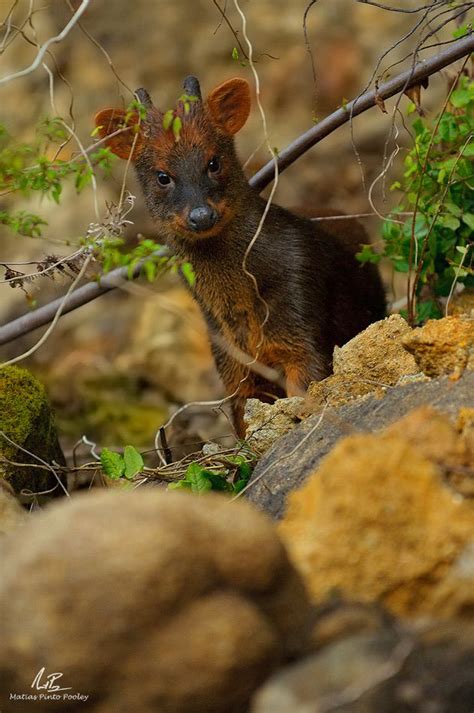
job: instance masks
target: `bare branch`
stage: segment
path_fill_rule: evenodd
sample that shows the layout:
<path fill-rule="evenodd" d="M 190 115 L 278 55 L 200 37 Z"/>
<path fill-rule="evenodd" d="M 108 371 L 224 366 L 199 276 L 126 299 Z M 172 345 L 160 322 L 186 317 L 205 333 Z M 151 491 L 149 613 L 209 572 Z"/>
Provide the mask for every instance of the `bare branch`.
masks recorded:
<path fill-rule="evenodd" d="M 117 268 L 98 280 L 86 284 L 74 291 L 64 303 L 62 314 L 65 314 L 79 307 L 116 288 L 121 281 L 129 278 L 136 279 L 140 273 L 144 261 L 140 261 L 134 268 L 130 276 L 128 267 Z M 41 307 L 14 320 L 0 329 L 0 345 L 8 343 L 50 322 L 56 313 L 64 298 L 59 298 Z M 164 247 L 153 255 L 163 257 L 169 253 Z"/>
<path fill-rule="evenodd" d="M 8 82 L 26 75 L 32 72 L 39 67 L 47 51 L 52 44 L 61 42 L 65 38 L 87 8 L 91 0 L 83 0 L 80 6 L 60 34 L 49 39 L 41 46 L 34 61 L 29 66 L 24 69 L 0 79 L 0 85 L 8 83 Z"/>
<path fill-rule="evenodd" d="M 366 92 L 356 99 L 331 114 L 300 136 L 285 149 L 280 152 L 278 158 L 278 165 L 280 172 L 287 168 L 317 143 L 350 120 L 351 116 L 356 116 L 375 106 L 379 98 L 385 100 L 410 87 L 474 51 L 474 34 L 470 32 L 468 36 L 459 39 L 446 49 L 430 58 L 416 63 L 413 67 L 380 85 L 377 90 L 373 89 Z M 250 179 L 250 185 L 258 191 L 263 190 L 273 178 L 274 172 L 274 162 L 270 161 Z"/>

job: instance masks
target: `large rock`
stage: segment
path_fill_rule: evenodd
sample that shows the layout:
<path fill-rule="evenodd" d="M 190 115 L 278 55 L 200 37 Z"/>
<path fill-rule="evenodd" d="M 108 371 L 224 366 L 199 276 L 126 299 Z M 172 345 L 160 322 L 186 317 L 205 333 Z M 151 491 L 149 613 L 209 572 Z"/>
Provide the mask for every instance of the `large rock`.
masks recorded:
<path fill-rule="evenodd" d="M 386 387 L 394 386 L 403 377 L 413 375 L 420 371 L 413 356 L 407 352 L 403 345 L 403 338 L 408 336 L 412 331 L 409 325 L 400 315 L 396 314 L 372 324 L 342 347 L 334 349 L 333 362 L 333 374 L 320 382 L 312 382 L 308 390 L 307 407 L 311 412 L 326 403 L 332 406 L 339 406 L 352 400 L 373 392 L 382 395 Z"/>
<path fill-rule="evenodd" d="M 301 486 L 339 439 L 352 433 L 375 431 L 389 425 L 419 406 L 435 404 L 437 410 L 448 415 L 455 421 L 460 408 L 472 408 L 474 404 L 474 372 L 466 370 L 459 379 L 453 380 L 445 375 L 425 382 L 415 382 L 395 387 L 387 388 L 382 399 L 372 395 L 337 408 L 329 408 L 306 419 L 276 443 L 260 460 L 253 474 L 250 488 L 247 492 L 248 497 L 260 508 L 276 518 L 281 518 L 285 510 L 285 503 L 288 493 Z"/>
<path fill-rule="evenodd" d="M 0 368 L 0 454 L 5 460 L 0 459 L 0 475 L 9 483 L 24 502 L 28 503 L 40 499 L 45 495 L 52 497 L 64 495 L 64 477 L 56 475 L 53 469 L 48 470 L 47 465 L 55 462 L 59 465 L 65 465 L 65 460 L 58 441 L 54 418 L 44 387 L 35 377 L 26 370 L 15 366 Z M 7 461 L 23 464 L 29 465 L 15 465 Z"/>
<path fill-rule="evenodd" d="M 387 624 L 374 632 L 362 632 L 332 643 L 321 651 L 277 672 L 256 695 L 250 713 L 413 713 L 470 713 L 474 699 L 474 678 L 472 674 L 472 662 L 474 658 L 474 624 L 455 623 L 427 626 L 419 633 Z"/>
<path fill-rule="evenodd" d="M 0 568 L 3 575 L 0 585 L 1 630 L 0 669 L 0 699 L 2 709 L 11 692 L 29 692 L 36 673 L 44 666 L 46 673 L 63 672 L 62 685 L 72 687 L 70 693 L 88 695 L 87 710 L 96 713 L 184 713 L 232 713 L 245 710 L 250 695 L 275 667 L 304 648 L 307 632 L 308 602 L 299 576 L 291 565 L 270 521 L 245 503 L 232 503 L 216 494 L 200 498 L 186 494 L 139 490 L 131 493 L 106 492 L 83 495 L 48 508 L 2 542 Z M 76 710 L 78 701 L 63 700 L 60 711 Z M 57 704 L 41 703 L 36 710 L 58 710 Z"/>
<path fill-rule="evenodd" d="M 22 508 L 14 494 L 13 490 L 5 480 L 0 478 L 0 536 L 8 533 L 12 530 L 26 522 L 28 516 L 24 508 Z"/>
<path fill-rule="evenodd" d="M 248 399 L 245 408 L 244 419 L 246 426 L 246 440 L 251 449 L 258 454 L 263 454 L 272 446 L 275 441 L 285 435 L 301 421 L 304 402 L 304 398 L 299 397 L 277 399 L 274 403 L 265 403 L 257 399 Z"/>
<path fill-rule="evenodd" d="M 451 316 L 443 319 L 427 321 L 424 326 L 414 330 L 403 338 L 403 343 L 405 347 L 414 357 L 420 369 L 428 376 L 432 377 L 444 374 L 449 374 L 456 378 L 466 369 L 474 370 L 474 320 L 466 316 Z"/>
<path fill-rule="evenodd" d="M 452 471 L 468 472 L 474 461 L 474 449 L 445 419 L 425 407 L 379 434 L 354 435 L 342 440 L 321 463 L 304 486 L 289 497 L 288 511 L 279 529 L 293 560 L 303 574 L 315 602 L 325 601 L 337 590 L 346 598 L 370 602 L 381 602 L 397 614 L 411 617 L 423 614 L 438 616 L 462 616 L 474 612 L 474 507 L 471 501 L 460 498 L 446 482 L 446 475 Z"/>
<path fill-rule="evenodd" d="M 452 298 L 449 304 L 449 315 L 466 315 L 472 319 L 474 319 L 474 288 L 467 288 Z"/>

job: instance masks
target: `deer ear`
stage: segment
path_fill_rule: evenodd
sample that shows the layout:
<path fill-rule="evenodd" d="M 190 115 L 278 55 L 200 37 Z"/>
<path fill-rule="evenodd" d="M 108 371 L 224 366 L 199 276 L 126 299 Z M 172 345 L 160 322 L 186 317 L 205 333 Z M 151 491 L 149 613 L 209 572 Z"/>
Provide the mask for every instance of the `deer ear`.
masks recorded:
<path fill-rule="evenodd" d="M 227 133 L 232 135 L 237 133 L 244 125 L 249 115 L 251 106 L 250 89 L 248 82 L 240 78 L 234 78 L 221 84 L 211 92 L 207 99 L 207 105 L 212 118 L 216 124 L 220 127 Z"/>
<path fill-rule="evenodd" d="M 125 126 L 126 112 L 121 109 L 110 109 L 101 110 L 95 117 L 95 123 L 101 138 L 106 138 L 105 144 L 119 157 L 128 160 L 131 155 L 132 161 L 137 158 L 142 148 L 142 138 L 136 128 L 139 123 L 138 115 L 135 113 L 130 114 Z M 112 135 L 119 130 L 123 130 L 114 136 L 107 138 L 111 133 Z"/>

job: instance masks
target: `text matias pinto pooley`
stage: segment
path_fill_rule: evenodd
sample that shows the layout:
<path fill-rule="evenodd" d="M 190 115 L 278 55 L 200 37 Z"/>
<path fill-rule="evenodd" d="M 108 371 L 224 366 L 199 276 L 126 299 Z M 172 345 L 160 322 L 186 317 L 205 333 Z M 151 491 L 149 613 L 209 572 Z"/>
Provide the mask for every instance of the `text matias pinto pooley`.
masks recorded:
<path fill-rule="evenodd" d="M 36 674 L 31 685 L 32 692 L 10 692 L 10 701 L 71 701 L 75 700 L 85 702 L 89 699 L 89 695 L 73 691 L 73 687 L 61 686 L 61 680 L 64 674 L 60 672 L 46 673 L 44 666 Z"/>

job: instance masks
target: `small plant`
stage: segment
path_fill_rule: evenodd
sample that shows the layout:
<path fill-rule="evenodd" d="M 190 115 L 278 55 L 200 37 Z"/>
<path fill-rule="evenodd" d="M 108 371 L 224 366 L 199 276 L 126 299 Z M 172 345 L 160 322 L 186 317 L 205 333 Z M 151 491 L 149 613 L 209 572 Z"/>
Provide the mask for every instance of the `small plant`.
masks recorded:
<path fill-rule="evenodd" d="M 474 236 L 474 80 L 462 74 L 444 110 L 433 122 L 419 117 L 413 124 L 415 135 L 414 145 L 405 157 L 403 178 L 392 185 L 393 191 L 402 191 L 403 195 L 398 205 L 383 225 L 384 250 L 377 254 L 370 245 L 365 245 L 356 257 L 362 262 L 378 262 L 383 257 L 389 259 L 395 271 L 410 274 L 408 285 L 408 319 L 417 323 L 442 316 L 440 298 L 449 296 L 456 281 L 468 287 L 474 287 L 473 250 Z M 409 113 L 415 111 L 415 104 L 410 104 Z"/>
<path fill-rule="evenodd" d="M 126 242 L 122 237 L 109 236 L 102 239 L 99 245 L 95 245 L 94 249 L 98 259 L 102 262 L 102 272 L 106 273 L 117 267 L 127 267 L 129 277 L 131 277 L 137 265 L 141 262 L 141 272 L 149 282 L 153 282 L 157 276 L 166 271 L 173 273 L 180 271 L 191 287 L 195 284 L 195 275 L 191 264 L 173 255 L 159 254 L 164 251 L 164 246 L 151 239 L 142 239 L 134 248 L 125 250 Z"/>
<path fill-rule="evenodd" d="M 46 117 L 37 124 L 35 138 L 28 143 L 15 141 L 4 125 L 0 123 L 0 193 L 6 196 L 20 195 L 27 198 L 36 193 L 59 204 L 65 184 L 72 182 L 78 194 L 92 183 L 93 174 L 100 171 L 106 179 L 110 176 L 116 157 L 108 146 L 99 145 L 88 149 L 88 158 L 80 153 L 68 160 L 60 159 L 61 151 L 71 139 L 71 135 L 62 119 L 58 117 Z M 142 274 L 151 282 L 165 271 L 180 272 L 190 285 L 194 285 L 195 278 L 191 264 L 171 255 L 166 255 L 163 246 L 151 239 L 143 239 L 135 246 L 130 248 L 123 237 L 124 229 L 132 222 L 126 219 L 134 204 L 134 197 L 129 195 L 122 206 L 109 205 L 107 215 L 101 224 L 90 224 L 86 237 L 78 239 L 82 249 L 75 253 L 74 260 L 62 259 L 50 256 L 37 263 L 36 277 L 47 276 L 54 279 L 54 272 L 66 275 L 64 264 L 76 273 L 86 256 L 92 252 L 96 261 L 101 264 L 100 275 L 118 267 L 127 267 L 130 277 L 139 263 Z M 0 224 L 18 235 L 41 239 L 46 222 L 40 215 L 26 211 L 13 211 L 3 207 L 0 213 Z M 5 278 L 10 280 L 10 287 L 20 287 L 29 296 L 24 288 L 25 284 L 32 281 L 28 273 L 15 272 L 7 265 L 0 265 L 5 271 Z M 127 108 L 124 124 L 125 129 L 131 119 L 142 121 L 146 118 L 146 107 L 134 98 Z M 184 111 L 188 113 L 195 96 L 182 95 L 179 100 L 183 103 Z M 99 133 L 99 126 L 92 133 L 93 138 Z M 139 130 L 138 122 L 132 129 Z"/>
<path fill-rule="evenodd" d="M 100 461 L 105 475 L 111 479 L 116 480 L 123 478 L 131 481 L 137 474 L 141 472 L 144 466 L 144 462 L 140 453 L 132 445 L 126 445 L 123 455 L 103 447 L 100 456 Z"/>
<path fill-rule="evenodd" d="M 222 458 L 223 469 L 219 471 L 207 468 L 196 462 L 192 463 L 187 467 L 184 478 L 168 485 L 168 489 L 186 489 L 192 492 L 200 495 L 212 490 L 227 492 L 235 494 L 239 493 L 247 484 L 251 475 L 252 467 L 248 460 L 242 455 L 226 456 Z"/>
<path fill-rule="evenodd" d="M 107 177 L 110 173 L 115 157 L 108 148 L 99 147 L 89 155 L 90 164 L 81 155 L 69 160 L 64 160 L 54 157 L 49 159 L 48 154 L 54 151 L 58 155 L 69 139 L 69 135 L 62 120 L 57 117 L 43 119 L 37 126 L 35 140 L 29 143 L 16 142 L 9 134 L 5 126 L 0 123 L 0 192 L 5 196 L 19 194 L 23 197 L 28 197 L 35 192 L 59 204 L 64 185 L 68 181 L 72 180 L 78 194 L 91 183 L 93 172 L 91 167 L 100 168 Z M 0 214 L 0 222 L 17 234 L 32 237 L 42 237 L 42 227 L 48 224 L 40 216 L 24 212 L 11 212 L 4 209 Z M 55 151 L 54 144 L 59 144 Z"/>

